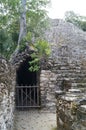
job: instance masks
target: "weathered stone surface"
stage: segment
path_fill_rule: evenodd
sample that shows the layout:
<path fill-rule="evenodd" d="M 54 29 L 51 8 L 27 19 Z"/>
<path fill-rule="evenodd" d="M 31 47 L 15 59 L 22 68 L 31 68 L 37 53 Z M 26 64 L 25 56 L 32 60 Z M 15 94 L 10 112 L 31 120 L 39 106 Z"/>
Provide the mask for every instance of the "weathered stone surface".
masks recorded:
<path fill-rule="evenodd" d="M 53 97 L 52 99 L 49 100 L 49 98 L 52 94 L 52 92 L 54 96 L 55 91 L 59 89 L 59 88 L 62 89 L 69 90 L 67 89 L 78 87 L 83 88 L 81 87 L 85 88 L 86 84 L 86 44 L 86 33 L 79 29 L 77 27 L 70 23 L 64 22 L 66 21 L 55 19 L 57 20 L 51 20 L 51 26 L 49 30 L 46 30 L 45 35 L 45 39 L 50 43 L 51 47 L 51 56 L 50 56 L 48 61 L 45 62 L 47 63 L 42 62 L 41 70 L 40 73 L 39 78 L 40 76 L 39 85 L 41 98 L 41 107 L 48 107 L 47 102 L 51 102 L 49 101 L 52 100 L 52 104 L 56 102 L 53 101 Z M 30 55 L 33 51 L 28 47 L 24 50 L 26 51 L 19 52 L 17 56 L 13 58 L 11 62 L 15 65 L 16 71 L 20 66 L 23 62 L 24 62 L 27 57 L 30 57 Z M 65 85 L 63 85 L 63 81 L 65 81 Z M 46 95 L 51 95 L 48 97 L 48 100 Z"/>
<path fill-rule="evenodd" d="M 0 130 L 12 130 L 13 128 L 13 120 L 14 104 L 14 94 L 15 90 L 14 87 L 15 89 L 14 84 L 14 79 L 15 81 L 14 77 L 15 77 L 13 73 L 14 72 L 11 66 L 4 58 L 0 57 Z"/>
<path fill-rule="evenodd" d="M 70 89 L 69 91 L 64 93 L 64 91 L 62 94 L 62 91 L 58 91 L 56 92 L 57 106 L 56 104 L 57 112 L 57 125 L 58 129 L 61 128 L 61 130 L 85 130 L 86 128 L 86 95 L 85 95 L 86 93 L 83 94 L 79 89 Z"/>
<path fill-rule="evenodd" d="M 55 92 L 55 91 L 60 89 L 66 91 L 68 91 L 68 89 L 77 87 L 81 89 L 81 91 L 86 92 L 86 32 L 84 32 L 79 29 L 70 23 L 65 22 L 62 20 L 51 20 L 51 25 L 50 29 L 45 32 L 45 39 L 50 43 L 51 47 L 51 55 L 49 58 L 49 60 L 42 64 L 40 73 L 39 78 L 40 76 L 39 85 L 40 91 L 41 107 L 50 110 L 54 110 L 55 112 L 55 103 L 56 101 L 54 96 Z M 13 69 L 18 70 L 18 69 L 23 62 L 28 58 L 33 51 L 28 46 L 24 51 L 20 52 L 19 52 L 17 56 L 12 58 L 10 62 L 12 63 L 13 67 L 3 58 L 0 57 L 0 130 L 12 130 L 13 122 L 14 99 L 15 86 L 16 78 L 16 74 Z M 76 129 L 74 130 L 79 130 L 81 126 L 80 127 L 80 123 L 78 126 L 74 125 L 72 126 Z M 67 127 L 67 123 L 63 123 L 59 118 L 60 123 L 64 124 L 65 127 Z M 70 107 L 70 103 L 65 102 L 67 103 L 65 107 Z M 68 99 L 67 101 L 70 99 L 67 95 L 64 100 Z M 61 99 L 59 102 L 61 106 L 62 104 Z M 71 98 L 74 100 L 75 96 Z M 84 130 L 84 124 L 82 129 L 83 130 Z M 65 121 L 68 117 L 66 116 Z M 71 118 L 73 119 L 73 115 Z M 70 125 L 71 121 L 69 121 Z M 66 113 L 69 112 L 68 110 Z M 63 111 L 59 112 L 62 113 L 62 112 Z M 72 101 L 71 99 L 70 102 Z M 83 121 L 82 124 L 84 123 Z"/>
<path fill-rule="evenodd" d="M 51 71 L 51 73 L 46 74 L 50 76 L 46 76 L 45 71 L 41 71 L 41 75 L 40 80 L 42 83 L 41 87 L 43 86 L 45 86 L 45 94 L 47 93 L 51 95 L 51 90 L 53 94 L 55 92 L 53 91 L 60 89 L 58 88 L 67 90 L 71 88 L 79 88 L 83 91 L 85 90 L 86 86 L 86 43 L 86 33 L 79 29 L 77 27 L 70 23 L 64 22 L 66 21 L 55 19 L 57 20 L 51 20 L 51 25 L 50 29 L 45 32 L 45 36 L 46 40 L 50 43 L 52 52 L 48 62 L 49 66 L 50 64 L 49 68 L 45 69 Z M 45 85 L 44 82 L 45 82 L 47 81 L 46 86 Z M 44 81 L 44 77 L 46 77 L 46 80 Z M 47 104 L 45 100 L 45 102 L 45 107 Z M 45 67 L 44 65 L 44 67 L 43 70 Z M 62 82 L 64 81 L 65 83 Z M 48 86 L 48 88 L 46 87 L 47 86 Z M 43 79 L 43 82 L 42 81 Z M 83 88 L 85 89 L 82 89 Z"/>

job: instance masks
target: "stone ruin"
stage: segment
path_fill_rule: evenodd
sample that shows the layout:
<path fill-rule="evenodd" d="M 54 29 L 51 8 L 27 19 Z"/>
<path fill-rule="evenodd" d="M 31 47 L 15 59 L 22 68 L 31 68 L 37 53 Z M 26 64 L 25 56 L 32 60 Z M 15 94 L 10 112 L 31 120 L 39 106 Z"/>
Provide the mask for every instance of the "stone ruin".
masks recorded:
<path fill-rule="evenodd" d="M 41 70 L 40 71 L 37 75 L 38 75 L 37 80 L 38 78 L 37 83 L 39 87 L 40 93 L 40 107 L 48 110 L 55 110 L 55 91 L 59 89 L 59 87 L 62 91 L 64 85 L 66 90 L 70 88 L 80 88 L 85 89 L 86 81 L 86 33 L 79 29 L 77 27 L 70 23 L 68 23 L 62 20 L 58 20 L 58 19 L 56 20 L 51 20 L 51 25 L 50 29 L 45 32 L 45 39 L 50 43 L 51 49 L 51 56 L 50 56 L 48 61 L 42 62 Z M 16 69 L 17 73 L 18 71 L 24 62 L 25 61 L 27 61 L 27 63 L 30 59 L 30 55 L 32 52 L 28 49 L 30 48 L 26 48 L 24 52 L 18 54 L 13 60 L 13 66 L 14 64 Z"/>
<path fill-rule="evenodd" d="M 85 92 L 86 88 L 85 86 L 86 84 L 86 33 L 76 27 L 70 23 L 67 23 L 62 20 L 51 20 L 51 25 L 50 29 L 45 32 L 45 39 L 50 43 L 51 49 L 51 56 L 50 56 L 48 61 L 46 61 L 42 64 L 41 69 L 37 75 L 37 80 L 35 80 L 39 88 L 40 93 L 39 97 L 40 101 L 40 108 L 44 110 L 53 111 L 55 112 L 56 108 L 56 106 L 55 91 L 62 90 L 68 91 L 69 89 L 78 88 L 81 90 Z M 16 86 L 20 84 L 21 87 L 21 84 L 22 78 L 21 76 L 18 78 L 19 75 L 22 75 L 22 69 L 25 70 L 25 66 L 27 66 L 28 62 L 30 59 L 30 54 L 33 52 L 27 48 L 26 47 L 25 51 L 20 52 L 17 56 L 12 59 L 11 63 L 8 63 L 5 59 L 1 58 L 0 62 L 0 66 L 4 66 L 6 68 L 0 67 L 0 85 L 5 87 L 5 89 L 3 89 L 3 93 L 0 91 L 2 94 L 0 96 L 1 103 L 0 107 L 1 111 L 0 121 L 1 125 L 1 130 L 10 130 L 12 126 L 13 122 L 12 122 L 13 117 L 14 103 L 14 95 Z M 1 87 L 0 87 L 1 90 L 3 88 Z M 27 76 L 30 76 L 30 72 L 29 75 Z"/>
<path fill-rule="evenodd" d="M 86 128 L 86 96 L 84 92 L 78 89 L 70 89 L 67 91 L 56 91 L 56 100 L 57 98 L 56 108 L 57 124 L 57 126 L 58 130 L 85 130 Z"/>
<path fill-rule="evenodd" d="M 14 78 L 15 76 L 13 72 L 14 72 L 13 68 L 12 67 L 4 58 L 0 57 L 0 130 L 12 130 L 13 128 L 14 113 L 13 115 L 14 111 L 14 99 L 15 87 L 14 83 L 15 85 L 15 78 Z"/>
<path fill-rule="evenodd" d="M 53 74 L 56 79 L 54 83 L 56 91 L 56 101 L 57 125 L 57 129 L 62 130 L 85 130 L 86 128 L 86 32 L 83 32 L 73 25 L 69 23 L 64 22 L 61 20 L 52 20 L 53 26 L 48 33 L 47 31 L 46 34 L 48 40 L 51 44 L 52 48 L 52 59 L 51 64 L 53 61 L 52 72 L 55 74 Z"/>

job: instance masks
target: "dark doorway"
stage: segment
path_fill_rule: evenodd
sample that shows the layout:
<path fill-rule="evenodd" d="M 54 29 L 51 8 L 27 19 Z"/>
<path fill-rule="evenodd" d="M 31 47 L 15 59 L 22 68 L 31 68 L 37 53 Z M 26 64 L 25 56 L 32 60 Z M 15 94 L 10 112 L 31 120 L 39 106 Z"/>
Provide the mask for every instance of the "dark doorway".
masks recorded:
<path fill-rule="evenodd" d="M 39 82 L 38 84 L 39 80 L 39 76 L 38 72 L 34 71 L 36 72 L 33 72 L 29 71 L 29 68 L 30 64 L 29 66 L 29 61 L 31 61 L 31 57 L 27 58 L 26 59 L 20 66 L 16 73 L 17 74 L 16 79 L 16 107 L 18 108 L 22 108 L 23 110 L 23 108 L 38 107 L 40 106 L 40 100 L 38 99 L 40 99 Z"/>
<path fill-rule="evenodd" d="M 36 71 L 34 72 L 29 71 L 29 66 L 30 68 L 29 61 L 31 61 L 31 58 L 30 57 L 26 59 L 20 66 L 20 67 L 17 71 L 17 80 L 16 78 L 17 82 L 17 85 L 22 86 L 22 85 L 24 86 L 28 85 L 26 86 L 32 86 L 37 85 L 37 76 L 38 76 Z"/>

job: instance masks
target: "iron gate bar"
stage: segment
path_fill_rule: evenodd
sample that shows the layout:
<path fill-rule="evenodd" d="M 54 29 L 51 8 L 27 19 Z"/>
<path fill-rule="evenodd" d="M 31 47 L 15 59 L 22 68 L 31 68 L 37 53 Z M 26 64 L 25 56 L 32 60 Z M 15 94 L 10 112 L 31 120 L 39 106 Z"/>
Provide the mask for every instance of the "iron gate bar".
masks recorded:
<path fill-rule="evenodd" d="M 40 108 L 42 106 L 38 105 L 40 106 L 16 106 L 16 108 Z"/>
<path fill-rule="evenodd" d="M 37 96 L 37 101 L 39 104 L 40 100 L 39 102 L 39 97 Z M 39 94 L 39 90 L 37 88 L 37 95 L 40 95 Z"/>
<path fill-rule="evenodd" d="M 35 88 L 33 87 L 38 88 L 38 86 L 37 86 L 16 86 L 16 88 Z"/>
<path fill-rule="evenodd" d="M 29 96 L 29 94 L 31 94 L 31 92 L 27 95 L 25 96 L 28 97 L 30 100 L 30 105 L 32 100 L 33 103 L 34 102 Z M 22 100 L 24 101 L 26 99 L 28 99 L 26 98 L 24 99 Z M 24 93 L 24 92 L 23 91 L 23 93 Z M 31 96 L 31 95 L 30 95 L 30 96 Z"/>
<path fill-rule="evenodd" d="M 23 99 L 23 101 L 28 97 L 30 100 L 30 105 L 32 100 L 32 102 L 34 102 L 36 101 L 33 101 L 36 99 L 34 98 L 34 100 L 33 100 L 30 98 L 31 97 L 31 93 L 33 90 L 31 92 L 31 88 L 29 94 L 26 95 L 26 98 Z M 35 98 L 35 87 L 34 89 L 34 96 Z M 24 92 L 23 92 L 23 93 L 27 94 Z M 37 103 L 33 103 L 35 104 Z M 29 96 L 30 95 L 30 97 Z"/>
<path fill-rule="evenodd" d="M 37 86 L 16 86 L 16 107 L 19 108 L 28 108 L 35 107 L 33 108 L 38 107 L 40 107 L 40 104 L 39 97 L 40 99 L 39 94 L 39 87 Z"/>

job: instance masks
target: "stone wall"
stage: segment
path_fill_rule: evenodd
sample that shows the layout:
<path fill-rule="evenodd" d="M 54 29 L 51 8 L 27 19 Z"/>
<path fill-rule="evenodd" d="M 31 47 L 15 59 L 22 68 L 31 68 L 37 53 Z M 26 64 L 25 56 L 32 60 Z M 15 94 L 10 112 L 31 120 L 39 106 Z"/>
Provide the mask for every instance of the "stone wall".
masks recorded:
<path fill-rule="evenodd" d="M 81 92 L 79 89 L 69 89 L 69 91 L 68 92 L 62 91 L 56 91 L 56 97 L 57 101 L 56 105 L 57 123 L 57 128 L 60 130 L 85 130 L 86 128 L 86 95 L 85 95 L 86 93 Z"/>
<path fill-rule="evenodd" d="M 62 20 L 52 20 L 51 23 L 51 27 L 47 32 L 46 30 L 45 36 L 46 40 L 50 43 L 52 52 L 50 58 L 49 57 L 49 61 L 46 62 L 46 66 L 44 65 L 43 69 L 41 72 L 40 79 L 40 83 L 42 102 L 47 108 L 52 109 L 52 106 L 55 106 L 54 92 L 60 88 L 62 91 L 65 87 L 65 90 L 67 90 L 70 88 L 77 88 L 77 87 L 84 90 L 85 92 L 86 88 L 86 49 L 86 33 L 79 29 L 77 27 L 70 23 L 68 23 Z"/>
<path fill-rule="evenodd" d="M 49 60 L 42 64 L 40 73 L 39 78 L 40 76 L 40 82 L 39 86 L 40 88 L 40 92 L 41 106 L 48 109 L 51 109 L 55 108 L 55 98 L 54 94 L 56 90 L 65 88 L 67 91 L 67 89 L 72 87 L 73 88 L 77 87 L 82 88 L 85 90 L 86 82 L 86 33 L 79 29 L 77 27 L 70 23 L 68 23 L 62 20 L 51 20 L 51 25 L 50 29 L 45 32 L 45 39 L 50 43 L 51 49 L 52 52 L 50 58 L 49 56 Z M 17 56 L 12 59 L 13 66 L 14 64 L 17 71 L 18 67 L 19 69 L 20 64 L 22 64 L 24 60 L 28 57 L 29 57 L 33 50 L 31 52 L 30 48 L 26 48 L 25 51 L 19 52 Z"/>
<path fill-rule="evenodd" d="M 75 26 L 70 23 L 68 23 L 62 20 L 52 20 L 52 25 L 49 31 L 46 32 L 46 36 L 51 46 L 52 51 L 51 58 L 52 58 L 51 62 L 52 72 L 54 72 L 57 77 L 56 82 L 57 80 L 57 86 L 61 86 L 62 81 L 65 80 L 70 80 L 71 82 L 71 86 L 75 87 L 80 86 L 85 86 L 86 82 L 86 50 L 86 33 L 79 29 Z"/>
<path fill-rule="evenodd" d="M 68 89 L 77 87 L 81 89 L 83 88 L 84 92 L 86 90 L 85 85 L 86 87 L 86 33 L 82 31 L 73 25 L 69 23 L 67 23 L 62 20 L 51 20 L 51 25 L 50 29 L 45 32 L 45 39 L 50 43 L 51 49 L 52 52 L 50 58 L 49 56 L 49 60 L 42 64 L 40 73 L 39 78 L 40 76 L 40 81 L 39 85 L 40 89 L 40 93 L 41 107 L 48 110 L 54 110 L 55 112 L 55 100 L 56 102 L 55 95 L 55 91 L 59 89 L 63 90 L 68 90 Z M 26 47 L 25 51 L 19 52 L 17 56 L 16 57 L 12 57 L 10 62 L 12 63 L 13 67 L 3 58 L 0 57 L 0 124 L 1 130 L 12 130 L 13 120 L 14 101 L 14 97 L 16 78 L 16 74 L 15 72 L 20 66 L 26 58 L 30 57 L 30 54 L 34 51 L 29 49 L 31 48 Z M 15 71 L 13 69 L 14 67 Z"/>
<path fill-rule="evenodd" d="M 54 72 L 53 74 L 51 70 L 41 70 L 40 79 L 40 85 L 41 99 L 41 107 L 44 108 L 48 110 L 55 110 L 55 84 L 56 78 Z"/>
<path fill-rule="evenodd" d="M 14 99 L 15 85 L 14 87 L 15 83 L 15 79 L 14 76 L 15 78 L 13 71 L 14 73 L 14 71 L 11 66 L 4 58 L 0 57 L 0 130 L 12 130 L 13 128 L 13 120 L 14 104 Z"/>

